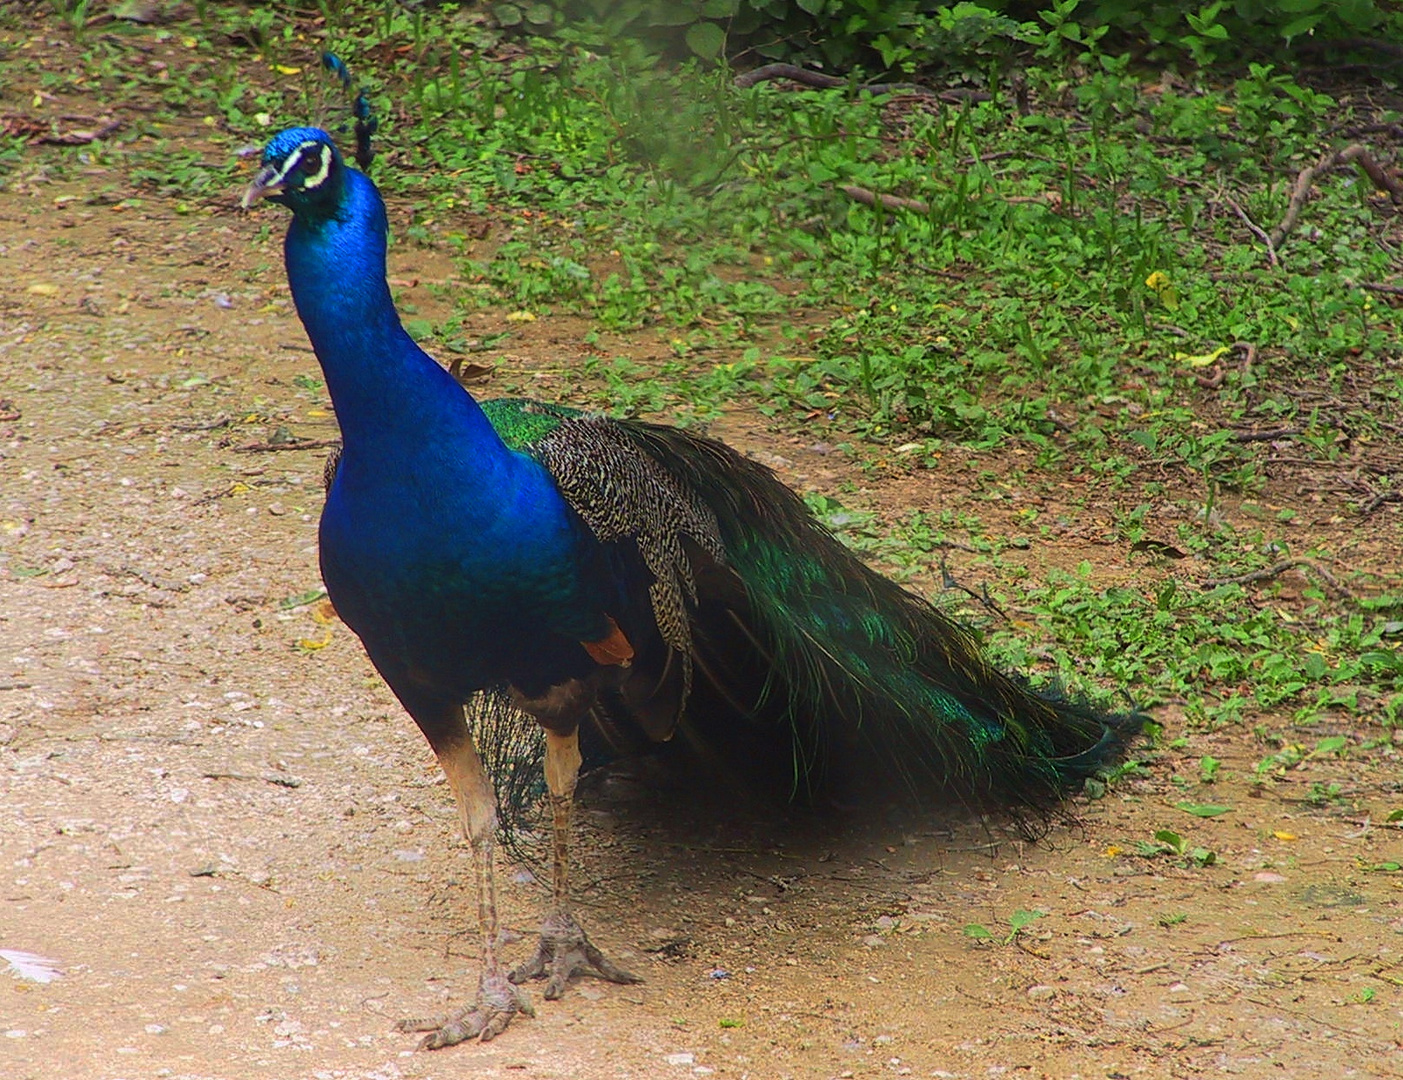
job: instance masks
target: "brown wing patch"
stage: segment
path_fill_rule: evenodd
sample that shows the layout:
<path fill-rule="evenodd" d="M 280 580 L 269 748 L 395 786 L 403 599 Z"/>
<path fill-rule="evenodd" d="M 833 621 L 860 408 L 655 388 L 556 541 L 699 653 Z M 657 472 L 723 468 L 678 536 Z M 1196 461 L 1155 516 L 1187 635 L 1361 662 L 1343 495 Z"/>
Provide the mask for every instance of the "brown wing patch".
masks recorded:
<path fill-rule="evenodd" d="M 628 666 L 635 653 L 633 647 L 615 621 L 608 616 L 609 632 L 604 638 L 597 641 L 582 643 L 587 652 L 597 663 L 607 666 Z"/>

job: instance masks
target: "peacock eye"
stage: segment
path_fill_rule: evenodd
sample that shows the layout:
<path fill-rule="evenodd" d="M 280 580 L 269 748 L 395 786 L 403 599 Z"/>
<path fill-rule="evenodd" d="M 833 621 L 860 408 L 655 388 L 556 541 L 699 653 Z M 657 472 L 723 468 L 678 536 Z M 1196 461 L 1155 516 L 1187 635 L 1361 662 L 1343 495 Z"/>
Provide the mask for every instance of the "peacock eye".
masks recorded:
<path fill-rule="evenodd" d="M 319 188 L 330 174 L 334 163 L 333 152 L 328 145 L 308 141 L 297 149 L 295 158 L 290 154 L 284 167 L 284 176 L 293 187 L 305 191 L 309 191 Z"/>

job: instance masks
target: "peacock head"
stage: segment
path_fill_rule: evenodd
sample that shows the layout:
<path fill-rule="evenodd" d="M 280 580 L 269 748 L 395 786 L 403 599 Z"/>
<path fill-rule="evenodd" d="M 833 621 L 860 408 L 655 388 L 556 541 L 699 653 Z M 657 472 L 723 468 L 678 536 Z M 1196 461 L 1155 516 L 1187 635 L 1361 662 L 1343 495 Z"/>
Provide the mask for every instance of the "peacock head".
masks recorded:
<path fill-rule="evenodd" d="M 344 162 L 329 135 L 320 129 L 303 127 L 284 130 L 270 140 L 262 155 L 262 168 L 244 194 L 242 204 L 245 210 L 261 196 L 290 207 L 296 215 L 315 215 L 319 209 L 328 214 L 335 205 L 343 184 Z"/>

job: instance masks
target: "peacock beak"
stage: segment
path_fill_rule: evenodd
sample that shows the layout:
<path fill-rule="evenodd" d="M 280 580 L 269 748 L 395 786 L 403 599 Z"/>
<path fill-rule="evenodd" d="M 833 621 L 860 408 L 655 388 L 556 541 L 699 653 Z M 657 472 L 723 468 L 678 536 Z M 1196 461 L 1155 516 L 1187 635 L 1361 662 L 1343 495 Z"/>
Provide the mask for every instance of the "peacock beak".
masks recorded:
<path fill-rule="evenodd" d="M 282 189 L 284 185 L 284 177 L 276 167 L 270 165 L 264 167 L 256 176 L 243 195 L 241 205 L 243 209 L 248 209 L 260 198 Z"/>

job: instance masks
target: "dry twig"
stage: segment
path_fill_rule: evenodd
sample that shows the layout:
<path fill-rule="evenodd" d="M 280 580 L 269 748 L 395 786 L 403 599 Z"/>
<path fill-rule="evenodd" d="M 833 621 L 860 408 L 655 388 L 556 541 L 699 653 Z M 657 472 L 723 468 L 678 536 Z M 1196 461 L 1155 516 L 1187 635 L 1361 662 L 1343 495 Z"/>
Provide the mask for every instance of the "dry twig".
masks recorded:
<path fill-rule="evenodd" d="M 340 447 L 340 439 L 292 439 L 278 442 L 271 441 L 251 443 L 232 448 L 236 452 L 245 453 L 325 449 L 331 447 Z"/>
<path fill-rule="evenodd" d="M 299 788 L 303 782 L 296 777 L 271 774 L 260 776 L 234 772 L 209 771 L 202 774 L 203 779 L 224 779 L 240 781 L 259 781 L 291 789 Z"/>
<path fill-rule="evenodd" d="M 1224 199 L 1250 230 L 1263 241 L 1266 246 L 1270 264 L 1274 267 L 1279 267 L 1279 261 L 1272 237 L 1251 219 L 1244 209 L 1232 197 L 1224 195 Z"/>
<path fill-rule="evenodd" d="M 1403 501 L 1403 492 L 1395 491 L 1384 491 L 1375 493 L 1359 506 L 1359 514 L 1363 517 L 1369 516 L 1381 506 L 1386 503 Z"/>
<path fill-rule="evenodd" d="M 852 199 L 869 206 L 879 205 L 889 210 L 909 210 L 919 213 L 928 213 L 930 208 L 928 204 L 920 200 L 903 198 L 887 194 L 878 194 L 864 188 L 852 185 L 844 185 L 840 189 Z"/>
<path fill-rule="evenodd" d="M 1242 352 L 1244 354 L 1243 365 L 1243 371 L 1244 375 L 1248 373 L 1257 358 L 1258 350 L 1256 345 L 1250 342 L 1239 341 L 1233 343 L 1231 347 L 1234 351 Z"/>
<path fill-rule="evenodd" d="M 848 78 L 807 70 L 788 63 L 773 63 L 759 67 L 735 77 L 733 83 L 737 88 L 746 89 L 764 81 L 775 79 L 787 79 L 815 88 L 838 88 L 852 85 Z M 915 83 L 859 83 L 854 87 L 861 92 L 877 95 L 903 93 L 935 98 L 949 104 L 959 104 L 991 100 L 991 95 L 985 92 L 956 89 L 939 91 Z"/>
<path fill-rule="evenodd" d="M 1232 437 L 1234 441 L 1239 442 L 1274 441 L 1302 434 L 1304 429 L 1298 426 L 1255 431 L 1251 430 L 1239 430 L 1234 432 Z"/>
<path fill-rule="evenodd" d="M 94 129 L 64 133 L 47 133 L 32 139 L 34 143 L 57 145 L 85 145 L 104 138 L 122 127 L 122 120 L 110 119 Z"/>
<path fill-rule="evenodd" d="M 1229 577 L 1207 579 L 1201 584 L 1204 589 L 1226 584 L 1246 584 L 1273 578 L 1287 570 L 1298 567 L 1305 567 L 1315 572 L 1325 583 L 1328 589 L 1340 598 L 1349 599 L 1354 595 L 1350 589 L 1344 585 L 1327 569 L 1314 559 L 1299 557 L 1280 561 L 1267 568 Z"/>
<path fill-rule="evenodd" d="M 1269 236 L 1268 241 L 1273 247 L 1278 246 L 1294 227 L 1309 196 L 1312 186 L 1319 176 L 1342 164 L 1355 163 L 1362 169 L 1379 190 L 1387 190 L 1396 204 L 1403 204 L 1403 185 L 1382 168 L 1363 145 L 1358 143 L 1324 156 L 1313 166 L 1307 167 L 1299 173 L 1284 217 Z"/>

